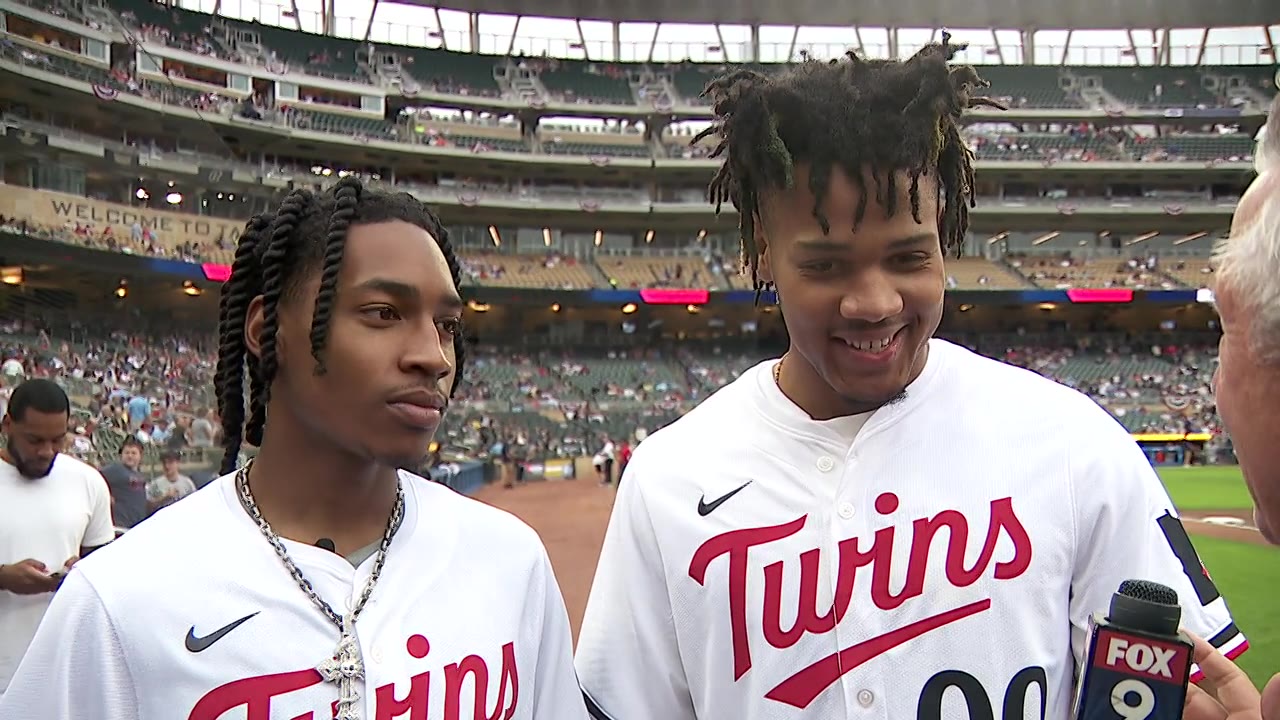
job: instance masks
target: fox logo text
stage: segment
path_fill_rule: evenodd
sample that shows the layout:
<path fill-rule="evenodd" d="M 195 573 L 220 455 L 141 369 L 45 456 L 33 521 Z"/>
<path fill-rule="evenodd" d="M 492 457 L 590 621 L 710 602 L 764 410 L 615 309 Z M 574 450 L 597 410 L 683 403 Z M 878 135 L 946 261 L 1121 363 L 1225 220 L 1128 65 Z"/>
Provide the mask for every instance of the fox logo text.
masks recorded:
<path fill-rule="evenodd" d="M 1127 668 L 1137 673 L 1168 679 L 1174 679 L 1171 664 L 1177 650 L 1131 641 L 1123 637 L 1111 636 L 1106 653 L 1106 666 L 1114 668 Z"/>

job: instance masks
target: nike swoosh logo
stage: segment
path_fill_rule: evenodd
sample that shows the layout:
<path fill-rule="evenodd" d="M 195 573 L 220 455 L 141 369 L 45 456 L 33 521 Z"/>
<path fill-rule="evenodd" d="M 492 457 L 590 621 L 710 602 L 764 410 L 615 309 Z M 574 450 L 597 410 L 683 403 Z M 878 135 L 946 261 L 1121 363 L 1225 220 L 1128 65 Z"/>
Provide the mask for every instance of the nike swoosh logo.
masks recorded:
<path fill-rule="evenodd" d="M 699 499 L 698 510 L 699 515 L 704 517 L 708 515 L 729 499 L 748 486 L 753 481 L 748 481 L 741 486 L 716 499 L 709 503 L 707 503 L 704 495 Z"/>
<path fill-rule="evenodd" d="M 195 626 L 191 627 L 185 639 L 185 648 L 192 653 L 200 653 L 207 649 L 244 623 L 259 614 L 256 612 L 231 623 L 204 637 L 197 637 L 195 633 Z"/>

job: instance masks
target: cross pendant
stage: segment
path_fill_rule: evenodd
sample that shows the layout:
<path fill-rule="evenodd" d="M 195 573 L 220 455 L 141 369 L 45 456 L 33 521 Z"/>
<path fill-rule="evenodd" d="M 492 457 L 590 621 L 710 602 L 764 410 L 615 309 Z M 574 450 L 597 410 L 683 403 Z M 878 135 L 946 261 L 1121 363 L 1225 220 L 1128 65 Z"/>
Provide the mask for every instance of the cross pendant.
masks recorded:
<path fill-rule="evenodd" d="M 364 668 L 358 643 L 354 634 L 354 623 L 348 615 L 343 621 L 343 630 L 333 656 L 322 663 L 316 668 L 324 681 L 337 684 L 339 688 L 339 693 L 334 720 L 358 720 L 357 704 L 361 696 L 355 684 L 364 679 Z"/>

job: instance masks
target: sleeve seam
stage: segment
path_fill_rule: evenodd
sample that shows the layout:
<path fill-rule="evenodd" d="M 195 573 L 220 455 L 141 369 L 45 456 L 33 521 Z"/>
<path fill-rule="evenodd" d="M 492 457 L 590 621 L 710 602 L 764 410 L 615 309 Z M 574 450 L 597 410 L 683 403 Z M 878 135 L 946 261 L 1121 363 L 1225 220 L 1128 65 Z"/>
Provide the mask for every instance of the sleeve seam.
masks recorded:
<path fill-rule="evenodd" d="M 125 649 L 124 644 L 121 640 L 113 617 L 96 586 L 86 574 L 81 572 L 81 576 L 100 607 L 105 618 L 112 638 L 120 652 L 120 657 L 126 672 L 133 697 L 135 710 L 141 714 L 142 710 L 141 698 L 138 692 L 138 687 L 134 670 L 130 661 L 129 654 Z"/>

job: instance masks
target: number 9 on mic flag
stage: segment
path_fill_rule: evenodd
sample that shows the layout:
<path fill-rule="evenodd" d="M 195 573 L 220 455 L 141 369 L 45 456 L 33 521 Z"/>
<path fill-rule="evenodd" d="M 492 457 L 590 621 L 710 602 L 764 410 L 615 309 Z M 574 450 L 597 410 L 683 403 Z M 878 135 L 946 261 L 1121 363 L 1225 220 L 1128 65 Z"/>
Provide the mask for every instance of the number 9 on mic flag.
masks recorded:
<path fill-rule="evenodd" d="M 1177 628 L 1180 612 L 1174 591 L 1158 584 L 1127 580 L 1113 598 L 1110 614 L 1096 613 L 1091 620 L 1088 646 L 1079 680 L 1074 718 L 1078 720 L 1177 720 L 1181 719 L 1193 660 L 1193 641 Z M 1141 592 L 1148 589 L 1156 590 L 1155 596 Z"/>

